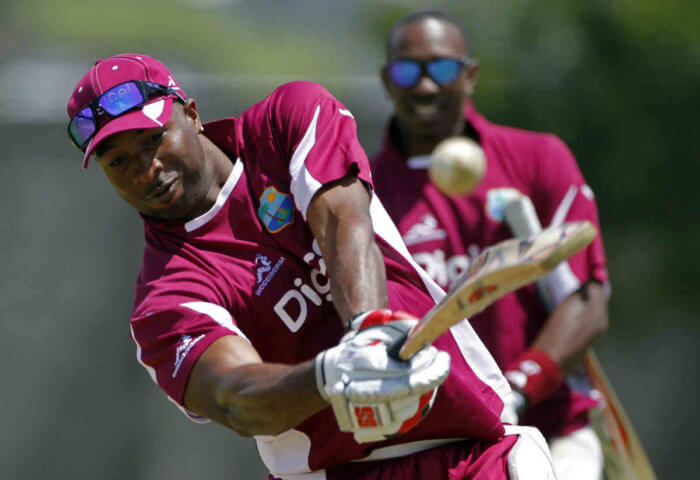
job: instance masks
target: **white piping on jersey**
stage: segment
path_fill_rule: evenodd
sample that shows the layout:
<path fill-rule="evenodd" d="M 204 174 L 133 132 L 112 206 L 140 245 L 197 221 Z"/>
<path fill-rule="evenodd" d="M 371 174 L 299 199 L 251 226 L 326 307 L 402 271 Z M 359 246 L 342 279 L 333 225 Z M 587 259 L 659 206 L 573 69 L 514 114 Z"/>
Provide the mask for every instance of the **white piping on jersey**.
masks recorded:
<path fill-rule="evenodd" d="M 551 294 L 554 305 L 557 305 L 580 288 L 581 282 L 573 272 L 567 260 L 558 265 L 554 271 L 545 277 L 544 281 L 547 285 L 547 289 Z M 552 227 L 560 226 L 565 220 L 575 199 L 579 189 L 576 185 L 571 185 L 554 214 L 549 226 Z M 588 185 L 585 184 L 579 188 L 585 196 L 592 200 L 594 196 L 592 191 Z M 611 297 L 611 286 L 609 282 L 605 282 L 603 285 L 606 298 Z"/>
<path fill-rule="evenodd" d="M 566 218 L 576 196 L 579 188 L 575 185 L 571 185 L 568 190 L 554 214 L 549 226 L 552 227 L 560 226 Z"/>
<path fill-rule="evenodd" d="M 137 360 L 147 371 L 154 383 L 158 384 L 155 369 L 144 362 L 142 358 L 142 349 L 137 339 L 132 325 L 130 325 L 130 330 L 131 336 L 136 346 L 136 356 Z M 207 418 L 199 416 L 183 407 L 166 393 L 166 397 L 186 416 L 192 421 L 196 423 L 207 423 L 211 421 Z"/>
<path fill-rule="evenodd" d="M 373 194 L 370 203 L 370 215 L 372 222 L 374 232 L 385 240 L 391 247 L 402 255 L 416 271 L 433 299 L 436 303 L 445 296 L 445 292 L 430 277 L 413 259 L 408 250 L 397 228 L 389 216 L 382 204 L 377 195 Z"/>
<path fill-rule="evenodd" d="M 207 212 L 187 222 L 184 227 L 187 232 L 191 232 L 201 227 L 210 221 L 221 209 L 237 184 L 243 172 L 243 162 L 238 158 L 235 163 L 229 176 L 224 185 L 220 191 L 214 204 Z"/>
<path fill-rule="evenodd" d="M 233 322 L 231 314 L 224 308 L 218 305 L 208 302 L 197 301 L 195 302 L 189 302 L 181 304 L 180 306 L 185 307 L 200 313 L 205 314 L 212 318 L 218 324 L 230 330 L 250 343 L 250 341 L 246 336 Z"/>
<path fill-rule="evenodd" d="M 407 160 L 407 168 L 415 170 L 426 169 L 430 166 L 432 159 L 431 155 L 419 155 L 417 156 L 409 157 Z"/>
<path fill-rule="evenodd" d="M 469 322 L 466 319 L 450 327 L 450 331 L 465 361 L 471 368 L 476 376 L 484 383 L 494 390 L 505 403 L 505 399 L 511 390 L 509 385 L 495 361 L 475 332 Z M 403 241 L 398 230 L 376 195 L 373 195 L 370 205 L 370 214 L 375 233 L 381 237 L 407 260 L 418 274 L 433 299 L 436 303 L 445 296 L 445 293 L 413 259 Z"/>
<path fill-rule="evenodd" d="M 579 289 L 581 284 L 578 278 L 573 272 L 567 260 L 556 266 L 554 271 L 545 277 L 543 281 L 546 285 L 546 289 L 552 300 L 553 306 L 557 306 L 569 296 Z M 565 220 L 575 199 L 579 188 L 575 185 L 571 185 L 567 191 L 555 212 L 550 223 L 550 227 L 556 227 L 561 225 Z"/>
<path fill-rule="evenodd" d="M 354 117 L 350 111 L 346 109 L 339 109 L 339 113 L 342 115 L 344 115 L 354 119 Z"/>
<path fill-rule="evenodd" d="M 290 161 L 289 168 L 291 179 L 291 192 L 295 203 L 305 220 L 309 204 L 314 194 L 322 185 L 311 175 L 306 167 L 305 162 L 307 156 L 315 144 L 316 134 L 316 128 L 321 106 L 317 105 L 313 117 L 302 139 L 295 150 Z"/>

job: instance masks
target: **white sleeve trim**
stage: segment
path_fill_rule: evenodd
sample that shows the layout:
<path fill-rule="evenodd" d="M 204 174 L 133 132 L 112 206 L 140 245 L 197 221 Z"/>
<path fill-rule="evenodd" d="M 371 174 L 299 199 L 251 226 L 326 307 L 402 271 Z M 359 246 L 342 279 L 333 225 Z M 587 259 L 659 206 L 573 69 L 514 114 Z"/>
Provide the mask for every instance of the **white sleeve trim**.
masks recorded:
<path fill-rule="evenodd" d="M 321 188 L 322 184 L 312 176 L 306 167 L 305 161 L 309 153 L 315 144 L 316 136 L 316 128 L 321 106 L 319 104 L 315 110 L 313 118 L 302 139 L 295 150 L 290 161 L 289 167 L 289 171 L 291 178 L 291 192 L 293 196 L 295 204 L 305 219 L 309 204 L 315 193 Z"/>
<path fill-rule="evenodd" d="M 444 297 L 445 293 L 442 289 L 414 260 L 410 254 L 396 226 L 386 211 L 376 194 L 372 193 L 370 205 L 370 215 L 375 233 L 384 239 L 393 248 L 405 258 L 416 271 L 433 299 L 436 303 Z"/>
<path fill-rule="evenodd" d="M 565 220 L 576 196 L 579 188 L 575 185 L 571 185 L 567 191 L 560 204 L 554 214 L 549 226 L 554 227 L 560 226 Z"/>
<path fill-rule="evenodd" d="M 233 322 L 232 316 L 230 314 L 226 309 L 218 305 L 208 302 L 196 301 L 198 302 L 189 302 L 181 304 L 180 306 L 185 307 L 200 313 L 205 314 L 212 318 L 218 324 L 230 330 L 250 343 L 250 341 L 247 337 Z"/>

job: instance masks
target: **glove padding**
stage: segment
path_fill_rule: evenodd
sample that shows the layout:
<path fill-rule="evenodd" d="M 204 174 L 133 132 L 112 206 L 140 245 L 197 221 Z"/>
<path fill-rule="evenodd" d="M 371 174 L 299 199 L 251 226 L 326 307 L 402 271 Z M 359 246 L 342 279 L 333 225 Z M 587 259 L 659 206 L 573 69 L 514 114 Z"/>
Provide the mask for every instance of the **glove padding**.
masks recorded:
<path fill-rule="evenodd" d="M 417 322 L 416 317 L 400 312 L 393 313 L 389 310 L 375 310 L 357 316 L 351 321 L 350 330 L 337 346 L 320 353 L 315 360 L 317 386 L 320 393 L 331 405 L 341 431 L 353 432 L 355 440 L 359 443 L 380 441 L 405 432 L 417 425 L 427 414 L 432 406 L 439 386 L 449 375 L 450 355 L 431 346 L 423 348 L 407 361 L 398 360 L 390 356 L 388 349 L 403 338 Z"/>

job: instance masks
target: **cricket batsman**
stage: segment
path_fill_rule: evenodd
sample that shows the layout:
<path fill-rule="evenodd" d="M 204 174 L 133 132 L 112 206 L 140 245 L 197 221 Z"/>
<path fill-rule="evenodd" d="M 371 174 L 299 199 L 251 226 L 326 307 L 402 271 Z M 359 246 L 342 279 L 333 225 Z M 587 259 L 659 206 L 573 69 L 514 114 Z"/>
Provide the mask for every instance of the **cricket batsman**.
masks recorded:
<path fill-rule="evenodd" d="M 440 286 L 447 290 L 484 248 L 513 236 L 503 217 L 506 204 L 513 196 L 528 195 L 542 224 L 565 221 L 588 220 L 600 229 L 594 196 L 566 145 L 554 135 L 525 131 L 492 124 L 476 111 L 471 96 L 477 78 L 478 64 L 470 52 L 459 24 L 453 18 L 439 11 L 421 11 L 406 17 L 393 26 L 386 43 L 386 65 L 381 71 L 383 83 L 394 105 L 394 115 L 389 122 L 382 150 L 372 159 L 374 189 L 393 219 L 413 257 Z M 549 440 L 558 477 L 565 480 L 598 480 L 602 475 L 603 459 L 600 444 L 588 421 L 589 411 L 597 404 L 585 379 L 576 370 L 587 348 L 607 327 L 608 276 L 601 236 L 568 262 L 569 282 L 547 285 L 557 307 L 550 314 L 533 285 L 508 295 L 469 321 L 506 374 L 514 393 L 507 401 L 520 415 L 520 424 L 537 426 Z M 479 143 L 486 156 L 486 175 L 470 195 L 450 196 L 443 194 L 429 180 L 430 154 L 439 142 L 453 136 L 465 136 Z"/>
<path fill-rule="evenodd" d="M 183 413 L 196 422 L 214 421 L 244 436 L 253 436 L 271 478 L 294 480 L 343 479 L 554 479 L 550 457 L 544 440 L 536 429 L 504 425 L 500 418 L 510 386 L 468 323 L 463 322 L 407 361 L 394 360 L 388 351 L 444 293 L 411 259 L 396 228 L 373 192 L 368 160 L 359 143 L 353 114 L 321 86 L 307 82 L 286 83 L 238 116 L 203 124 L 196 105 L 162 62 L 142 54 L 124 54 L 97 61 L 77 84 L 68 103 L 69 137 L 82 153 L 85 169 L 92 156 L 118 194 L 141 214 L 146 242 L 130 325 L 138 361 Z"/>

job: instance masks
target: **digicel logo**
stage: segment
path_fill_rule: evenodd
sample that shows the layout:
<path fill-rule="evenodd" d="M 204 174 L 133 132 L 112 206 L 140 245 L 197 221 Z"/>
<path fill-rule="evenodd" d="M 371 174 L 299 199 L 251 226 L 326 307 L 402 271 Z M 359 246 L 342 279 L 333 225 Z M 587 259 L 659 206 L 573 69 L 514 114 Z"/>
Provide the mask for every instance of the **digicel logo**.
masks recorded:
<path fill-rule="evenodd" d="M 317 258 L 319 267 L 312 270 L 310 274 L 310 285 L 306 283 L 300 278 L 294 278 L 294 284 L 295 288 L 288 290 L 273 307 L 274 311 L 291 332 L 296 332 L 300 329 L 307 319 L 309 306 L 307 301 L 318 307 L 322 305 L 324 300 L 330 302 L 332 299 L 330 293 L 330 282 L 326 275 L 327 270 L 324 261 L 321 257 L 320 248 L 315 239 L 312 245 L 313 252 L 309 252 L 302 258 L 309 266 Z"/>

